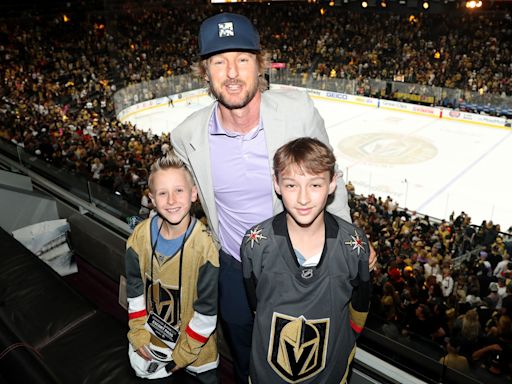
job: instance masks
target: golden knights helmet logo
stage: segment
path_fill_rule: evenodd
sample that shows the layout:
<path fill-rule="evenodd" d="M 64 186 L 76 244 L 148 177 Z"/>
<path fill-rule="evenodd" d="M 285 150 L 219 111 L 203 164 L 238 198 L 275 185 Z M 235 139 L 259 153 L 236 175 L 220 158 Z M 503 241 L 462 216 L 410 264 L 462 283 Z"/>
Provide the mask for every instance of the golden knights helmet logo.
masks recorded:
<path fill-rule="evenodd" d="M 146 282 L 146 307 L 151 310 L 167 323 L 173 326 L 178 325 L 178 307 L 179 293 L 178 289 L 173 287 L 163 286 L 158 279 L 154 284 L 151 284 L 151 279 L 147 275 Z M 155 308 L 151 308 L 152 304 L 152 300 L 155 304 Z"/>
<path fill-rule="evenodd" d="M 301 316 L 297 318 L 277 313 L 273 313 L 272 326 L 267 360 L 275 372 L 284 380 L 290 383 L 298 383 L 314 376 L 324 369 L 328 342 L 329 319 L 324 319 L 308 320 Z"/>

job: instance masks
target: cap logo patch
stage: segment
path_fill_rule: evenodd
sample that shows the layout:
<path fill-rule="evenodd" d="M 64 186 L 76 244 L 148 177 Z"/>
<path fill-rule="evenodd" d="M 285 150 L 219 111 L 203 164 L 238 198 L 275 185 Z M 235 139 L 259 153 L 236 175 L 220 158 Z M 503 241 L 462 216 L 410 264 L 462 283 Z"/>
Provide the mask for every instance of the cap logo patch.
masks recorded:
<path fill-rule="evenodd" d="M 218 33 L 220 38 L 225 37 L 230 37 L 235 35 L 234 31 L 233 22 L 226 22 L 222 23 L 219 23 L 218 26 Z"/>

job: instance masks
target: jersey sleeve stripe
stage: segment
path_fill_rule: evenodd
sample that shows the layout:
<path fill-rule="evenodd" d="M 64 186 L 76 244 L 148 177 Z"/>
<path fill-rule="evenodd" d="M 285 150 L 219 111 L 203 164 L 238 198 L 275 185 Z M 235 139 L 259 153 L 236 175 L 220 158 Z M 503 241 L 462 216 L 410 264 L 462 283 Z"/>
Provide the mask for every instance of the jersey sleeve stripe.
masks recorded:
<path fill-rule="evenodd" d="M 186 331 L 187 335 L 193 339 L 202 343 L 206 343 L 207 340 L 208 342 L 208 337 L 205 337 L 193 331 L 190 327 L 191 326 L 187 326 Z"/>
<path fill-rule="evenodd" d="M 140 311 L 135 312 L 131 312 L 128 314 L 129 320 L 131 320 L 142 317 L 146 316 L 146 311 L 145 309 Z"/>
<path fill-rule="evenodd" d="M 128 311 L 131 312 L 136 312 L 141 311 L 146 309 L 144 294 L 134 298 L 129 298 L 127 299 L 128 303 Z"/>
<path fill-rule="evenodd" d="M 204 337 L 209 337 L 210 334 L 215 330 L 217 321 L 217 316 L 215 315 L 210 316 L 202 314 L 196 311 L 195 311 L 193 316 L 188 325 L 195 333 L 199 334 Z"/>
<path fill-rule="evenodd" d="M 350 321 L 350 325 L 353 330 L 357 333 L 361 333 L 363 329 L 363 327 L 361 327 L 356 324 L 351 319 Z"/>

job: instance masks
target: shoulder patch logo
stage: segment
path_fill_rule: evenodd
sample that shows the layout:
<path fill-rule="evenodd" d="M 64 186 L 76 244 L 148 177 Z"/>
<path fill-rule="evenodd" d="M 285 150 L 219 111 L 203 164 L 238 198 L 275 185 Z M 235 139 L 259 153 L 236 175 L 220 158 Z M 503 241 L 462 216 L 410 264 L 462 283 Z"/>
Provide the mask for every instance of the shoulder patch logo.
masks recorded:
<path fill-rule="evenodd" d="M 246 243 L 250 243 L 251 249 L 253 248 L 254 244 L 255 243 L 259 244 L 260 240 L 265 239 L 267 239 L 267 237 L 263 235 L 262 234 L 262 230 L 263 229 L 258 226 L 254 227 L 256 228 L 250 230 L 245 236 L 246 237 L 247 237 Z"/>
<path fill-rule="evenodd" d="M 297 318 L 274 312 L 272 321 L 272 325 L 267 360 L 274 371 L 284 380 L 289 383 L 299 383 L 316 375 L 325 368 L 325 364 L 328 340 L 329 326 L 329 318 L 323 319 L 308 320 L 301 316 Z"/>
<path fill-rule="evenodd" d="M 351 240 L 345 241 L 344 244 L 352 247 L 352 250 L 357 250 L 357 254 L 359 255 L 361 251 L 365 252 L 364 244 L 365 246 L 366 244 L 359 235 L 356 230 L 354 230 L 355 236 L 351 235 Z"/>

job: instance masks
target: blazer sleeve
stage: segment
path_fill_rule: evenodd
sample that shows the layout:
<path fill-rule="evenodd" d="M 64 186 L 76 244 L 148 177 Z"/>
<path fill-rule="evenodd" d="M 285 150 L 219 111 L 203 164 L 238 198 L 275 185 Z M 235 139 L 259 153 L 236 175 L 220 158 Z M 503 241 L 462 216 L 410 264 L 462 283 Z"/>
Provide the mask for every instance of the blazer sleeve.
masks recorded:
<path fill-rule="evenodd" d="M 171 145 L 174 152 L 187 166 L 190 170 L 190 163 L 189 163 L 185 148 L 185 144 L 181 133 L 185 128 L 183 123 L 176 127 L 173 131 L 170 136 Z"/>

